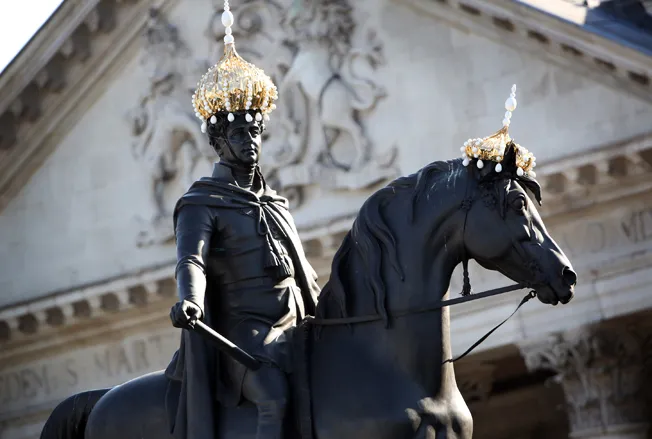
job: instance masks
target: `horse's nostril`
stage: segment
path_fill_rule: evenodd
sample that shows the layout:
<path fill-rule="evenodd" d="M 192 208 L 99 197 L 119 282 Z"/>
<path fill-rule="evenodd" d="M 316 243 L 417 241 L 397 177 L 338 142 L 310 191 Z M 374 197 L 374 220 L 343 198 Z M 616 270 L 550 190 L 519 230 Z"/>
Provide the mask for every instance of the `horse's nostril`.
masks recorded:
<path fill-rule="evenodd" d="M 565 266 L 562 272 L 562 276 L 566 285 L 569 286 L 575 286 L 577 281 L 577 276 L 575 272 L 569 268 Z"/>

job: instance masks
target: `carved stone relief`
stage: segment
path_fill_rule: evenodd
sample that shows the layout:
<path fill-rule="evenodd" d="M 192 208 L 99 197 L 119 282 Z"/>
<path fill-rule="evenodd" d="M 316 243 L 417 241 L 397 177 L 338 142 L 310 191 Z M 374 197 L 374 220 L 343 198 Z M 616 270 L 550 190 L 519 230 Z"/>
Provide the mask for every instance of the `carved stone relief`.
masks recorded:
<path fill-rule="evenodd" d="M 633 327 L 621 327 L 613 325 L 605 325 L 598 327 L 589 327 L 576 331 L 554 335 L 544 342 L 521 347 L 528 368 L 532 370 L 547 369 L 557 372 L 556 380 L 563 386 L 568 407 L 572 437 L 598 437 L 615 429 L 630 429 L 630 433 L 639 432 L 644 439 L 648 427 L 652 345 L 652 333 Z"/>
<path fill-rule="evenodd" d="M 142 166 L 151 183 L 151 201 L 155 214 L 149 219 L 139 218 L 141 230 L 137 238 L 138 245 L 143 246 L 166 243 L 173 238 L 172 210 L 177 199 L 192 184 L 197 166 L 214 162 L 214 153 L 200 132 L 190 104 L 194 82 L 208 67 L 208 61 L 194 61 L 188 48 L 180 38 L 176 27 L 171 24 L 156 9 L 152 9 L 146 31 L 141 65 L 147 74 L 149 83 L 145 93 L 139 99 L 137 105 L 128 112 L 127 116 L 134 138 L 131 146 L 133 155 Z"/>
<path fill-rule="evenodd" d="M 395 165 L 397 149 L 394 145 L 373 144 L 368 135 L 367 120 L 386 93 L 378 79 L 377 70 L 385 63 L 382 44 L 371 16 L 361 17 L 347 0 L 241 0 L 231 5 L 236 20 L 233 31 L 238 52 L 249 61 L 265 69 L 278 86 L 280 97 L 272 122 L 274 127 L 265 133 L 262 165 L 268 182 L 290 200 L 294 208 L 301 207 L 307 187 L 314 186 L 330 192 L 365 189 L 399 175 Z M 154 215 L 150 218 L 140 218 L 141 228 L 137 241 L 140 246 L 168 243 L 173 237 L 171 216 L 174 204 L 195 178 L 198 167 L 215 160 L 215 155 L 199 128 L 188 101 L 196 82 L 209 66 L 209 60 L 195 61 L 190 50 L 179 36 L 177 28 L 168 22 L 156 9 L 152 9 L 141 62 L 149 81 L 146 92 L 128 114 L 134 137 L 132 151 L 151 181 L 151 199 Z M 223 52 L 222 0 L 213 0 L 213 14 L 210 19 L 207 34 L 214 44 L 210 63 L 216 62 Z"/>
<path fill-rule="evenodd" d="M 366 188 L 398 175 L 394 165 L 397 149 L 391 145 L 373 145 L 367 133 L 366 119 L 387 92 L 378 82 L 376 72 L 385 62 L 382 45 L 371 18 L 355 20 L 352 2 L 345 0 L 242 0 L 230 5 L 235 16 L 234 35 L 238 49 L 243 57 L 265 69 L 278 86 L 280 98 L 273 118 L 274 130 L 264 141 L 263 167 L 270 182 L 297 206 L 301 204 L 304 187 L 317 184 L 329 190 L 356 190 Z M 214 0 L 214 13 L 209 28 L 215 43 L 215 58 L 219 57 L 222 49 L 223 28 L 220 22 L 223 1 Z"/>

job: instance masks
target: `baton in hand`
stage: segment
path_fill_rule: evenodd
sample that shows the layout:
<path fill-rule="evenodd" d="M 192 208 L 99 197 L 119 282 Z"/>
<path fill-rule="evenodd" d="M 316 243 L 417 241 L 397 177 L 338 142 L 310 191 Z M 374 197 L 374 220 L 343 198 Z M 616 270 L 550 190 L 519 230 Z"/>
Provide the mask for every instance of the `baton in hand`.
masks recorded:
<path fill-rule="evenodd" d="M 245 366 L 251 370 L 258 370 L 261 366 L 261 362 L 224 337 L 201 321 L 197 320 L 192 323 L 192 328 L 212 343 L 220 350 Z"/>

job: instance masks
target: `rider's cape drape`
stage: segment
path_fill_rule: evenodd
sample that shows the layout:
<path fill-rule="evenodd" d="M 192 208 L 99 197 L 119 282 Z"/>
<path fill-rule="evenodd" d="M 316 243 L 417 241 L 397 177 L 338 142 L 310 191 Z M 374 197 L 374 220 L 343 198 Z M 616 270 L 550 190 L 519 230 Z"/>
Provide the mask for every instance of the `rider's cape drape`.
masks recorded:
<path fill-rule="evenodd" d="M 221 382 L 219 359 L 215 348 L 194 331 L 182 330 L 180 347 L 174 355 L 165 373 L 169 380 L 166 398 L 166 406 L 170 428 L 175 439 L 212 439 L 217 438 L 214 422 L 217 418 L 218 399 L 223 404 L 232 406 L 240 403 L 240 393 L 232 390 Z M 177 203 L 174 214 L 175 228 L 177 215 L 181 207 L 191 204 L 228 209 L 233 208 L 253 207 L 265 209 L 265 214 L 272 215 L 290 241 L 289 250 L 295 265 L 295 277 L 303 298 L 306 314 L 314 315 L 320 289 L 316 282 L 317 275 L 305 257 L 294 222 L 289 212 L 287 200 L 279 196 L 265 185 L 265 192 L 259 201 L 242 195 L 232 185 L 207 177 L 197 181 Z M 205 313 L 204 322 L 214 328 L 219 312 L 208 301 L 217 294 L 216 285 L 208 273 L 205 300 Z"/>

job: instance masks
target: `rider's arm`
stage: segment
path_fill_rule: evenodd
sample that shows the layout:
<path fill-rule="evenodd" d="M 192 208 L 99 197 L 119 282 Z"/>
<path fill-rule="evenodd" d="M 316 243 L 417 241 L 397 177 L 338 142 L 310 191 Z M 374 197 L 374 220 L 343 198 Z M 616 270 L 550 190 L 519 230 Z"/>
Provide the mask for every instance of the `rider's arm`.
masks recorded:
<path fill-rule="evenodd" d="M 203 315 L 206 284 L 206 266 L 213 227 L 213 221 L 211 209 L 205 206 L 197 205 L 185 205 L 179 211 L 177 217 L 176 234 L 177 264 L 175 272 L 178 292 L 180 300 L 190 301 L 199 306 Z"/>

